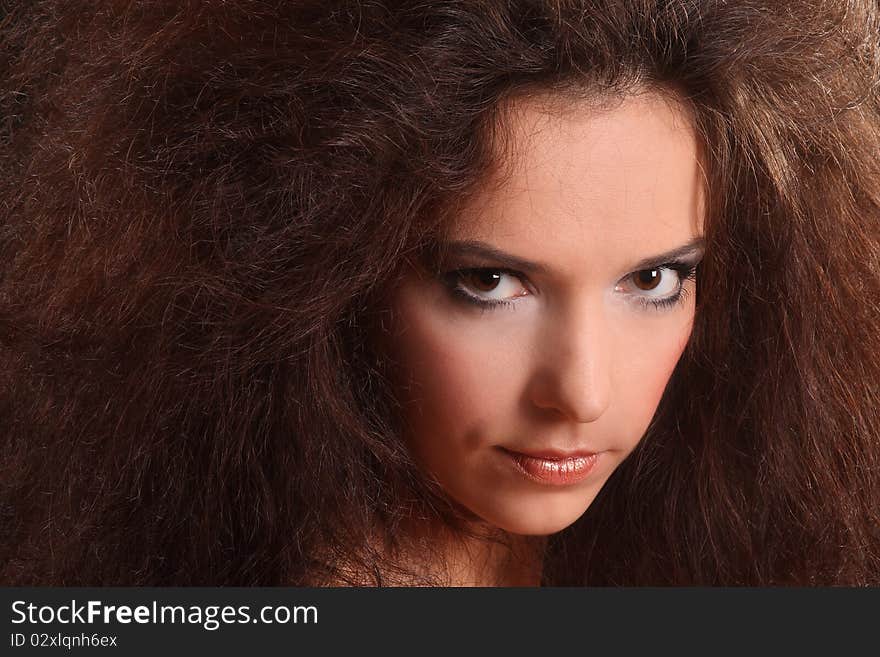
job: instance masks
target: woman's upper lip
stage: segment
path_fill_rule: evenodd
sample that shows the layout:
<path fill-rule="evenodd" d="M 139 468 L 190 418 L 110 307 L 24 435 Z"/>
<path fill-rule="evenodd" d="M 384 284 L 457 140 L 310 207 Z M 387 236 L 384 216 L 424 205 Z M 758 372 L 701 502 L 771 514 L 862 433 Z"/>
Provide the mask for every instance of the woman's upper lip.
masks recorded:
<path fill-rule="evenodd" d="M 500 448 L 508 452 L 538 459 L 551 460 L 563 460 L 577 458 L 584 458 L 594 456 L 598 452 L 586 449 L 579 449 L 575 450 L 567 449 L 543 448 L 523 448 L 503 447 Z"/>

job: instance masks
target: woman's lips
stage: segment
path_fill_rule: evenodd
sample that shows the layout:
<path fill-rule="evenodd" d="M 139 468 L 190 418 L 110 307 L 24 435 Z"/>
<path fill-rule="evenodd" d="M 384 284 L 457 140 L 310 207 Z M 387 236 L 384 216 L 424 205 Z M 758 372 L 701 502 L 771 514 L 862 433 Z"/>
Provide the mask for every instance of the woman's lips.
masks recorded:
<path fill-rule="evenodd" d="M 600 454 L 583 451 L 564 453 L 552 451 L 538 452 L 531 451 L 527 453 L 502 447 L 501 451 L 511 458 L 518 469 L 530 479 L 542 484 L 557 486 L 563 486 L 575 484 L 585 479 L 593 469 Z"/>

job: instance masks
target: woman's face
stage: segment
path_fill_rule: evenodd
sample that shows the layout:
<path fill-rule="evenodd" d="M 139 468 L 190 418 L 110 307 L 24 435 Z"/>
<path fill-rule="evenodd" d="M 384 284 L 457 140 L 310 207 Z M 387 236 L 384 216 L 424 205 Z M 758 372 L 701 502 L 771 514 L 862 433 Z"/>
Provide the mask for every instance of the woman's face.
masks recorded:
<path fill-rule="evenodd" d="M 554 113 L 536 100 L 513 101 L 509 115 L 512 167 L 503 178 L 489 180 L 459 216 L 443 246 L 446 256 L 433 266 L 414 266 L 392 295 L 393 325 L 390 348 L 404 405 L 408 445 L 421 467 L 459 504 L 487 523 L 516 534 L 542 535 L 560 531 L 583 514 L 608 478 L 642 438 L 691 332 L 695 297 L 694 269 L 701 258 L 701 179 L 695 135 L 686 112 L 666 98 L 646 93 L 601 111 L 585 104 Z"/>

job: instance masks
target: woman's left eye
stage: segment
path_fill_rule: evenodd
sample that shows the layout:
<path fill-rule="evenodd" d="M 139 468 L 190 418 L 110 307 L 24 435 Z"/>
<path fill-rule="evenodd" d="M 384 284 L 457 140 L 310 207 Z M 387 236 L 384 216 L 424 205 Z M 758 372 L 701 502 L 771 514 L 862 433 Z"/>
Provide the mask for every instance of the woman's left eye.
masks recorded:
<path fill-rule="evenodd" d="M 671 305 L 680 300 L 682 294 L 684 281 L 695 278 L 696 265 L 690 265 L 682 263 L 675 263 L 636 271 L 629 274 L 618 284 L 617 289 L 627 294 L 635 296 L 643 303 L 649 303 L 658 307 Z"/>

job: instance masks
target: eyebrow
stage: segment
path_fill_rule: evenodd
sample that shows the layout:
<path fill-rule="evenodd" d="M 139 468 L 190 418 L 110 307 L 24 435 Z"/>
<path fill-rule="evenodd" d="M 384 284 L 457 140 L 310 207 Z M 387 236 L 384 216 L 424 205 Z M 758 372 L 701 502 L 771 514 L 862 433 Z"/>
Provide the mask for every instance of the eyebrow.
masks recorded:
<path fill-rule="evenodd" d="M 477 257 L 488 260 L 502 267 L 532 274 L 534 273 L 543 274 L 548 272 L 552 269 L 546 264 L 529 260 L 503 251 L 484 242 L 473 240 L 443 242 L 439 247 L 442 252 L 459 257 L 466 256 Z M 701 237 L 696 237 L 683 245 L 675 248 L 643 259 L 633 265 L 630 269 L 634 271 L 638 271 L 685 259 L 697 257 L 705 250 L 705 239 Z"/>
<path fill-rule="evenodd" d="M 701 256 L 705 249 L 705 239 L 702 237 L 695 237 L 684 245 L 656 255 L 644 259 L 635 264 L 631 269 L 634 271 L 656 267 L 664 264 L 681 260 L 687 260 Z"/>

